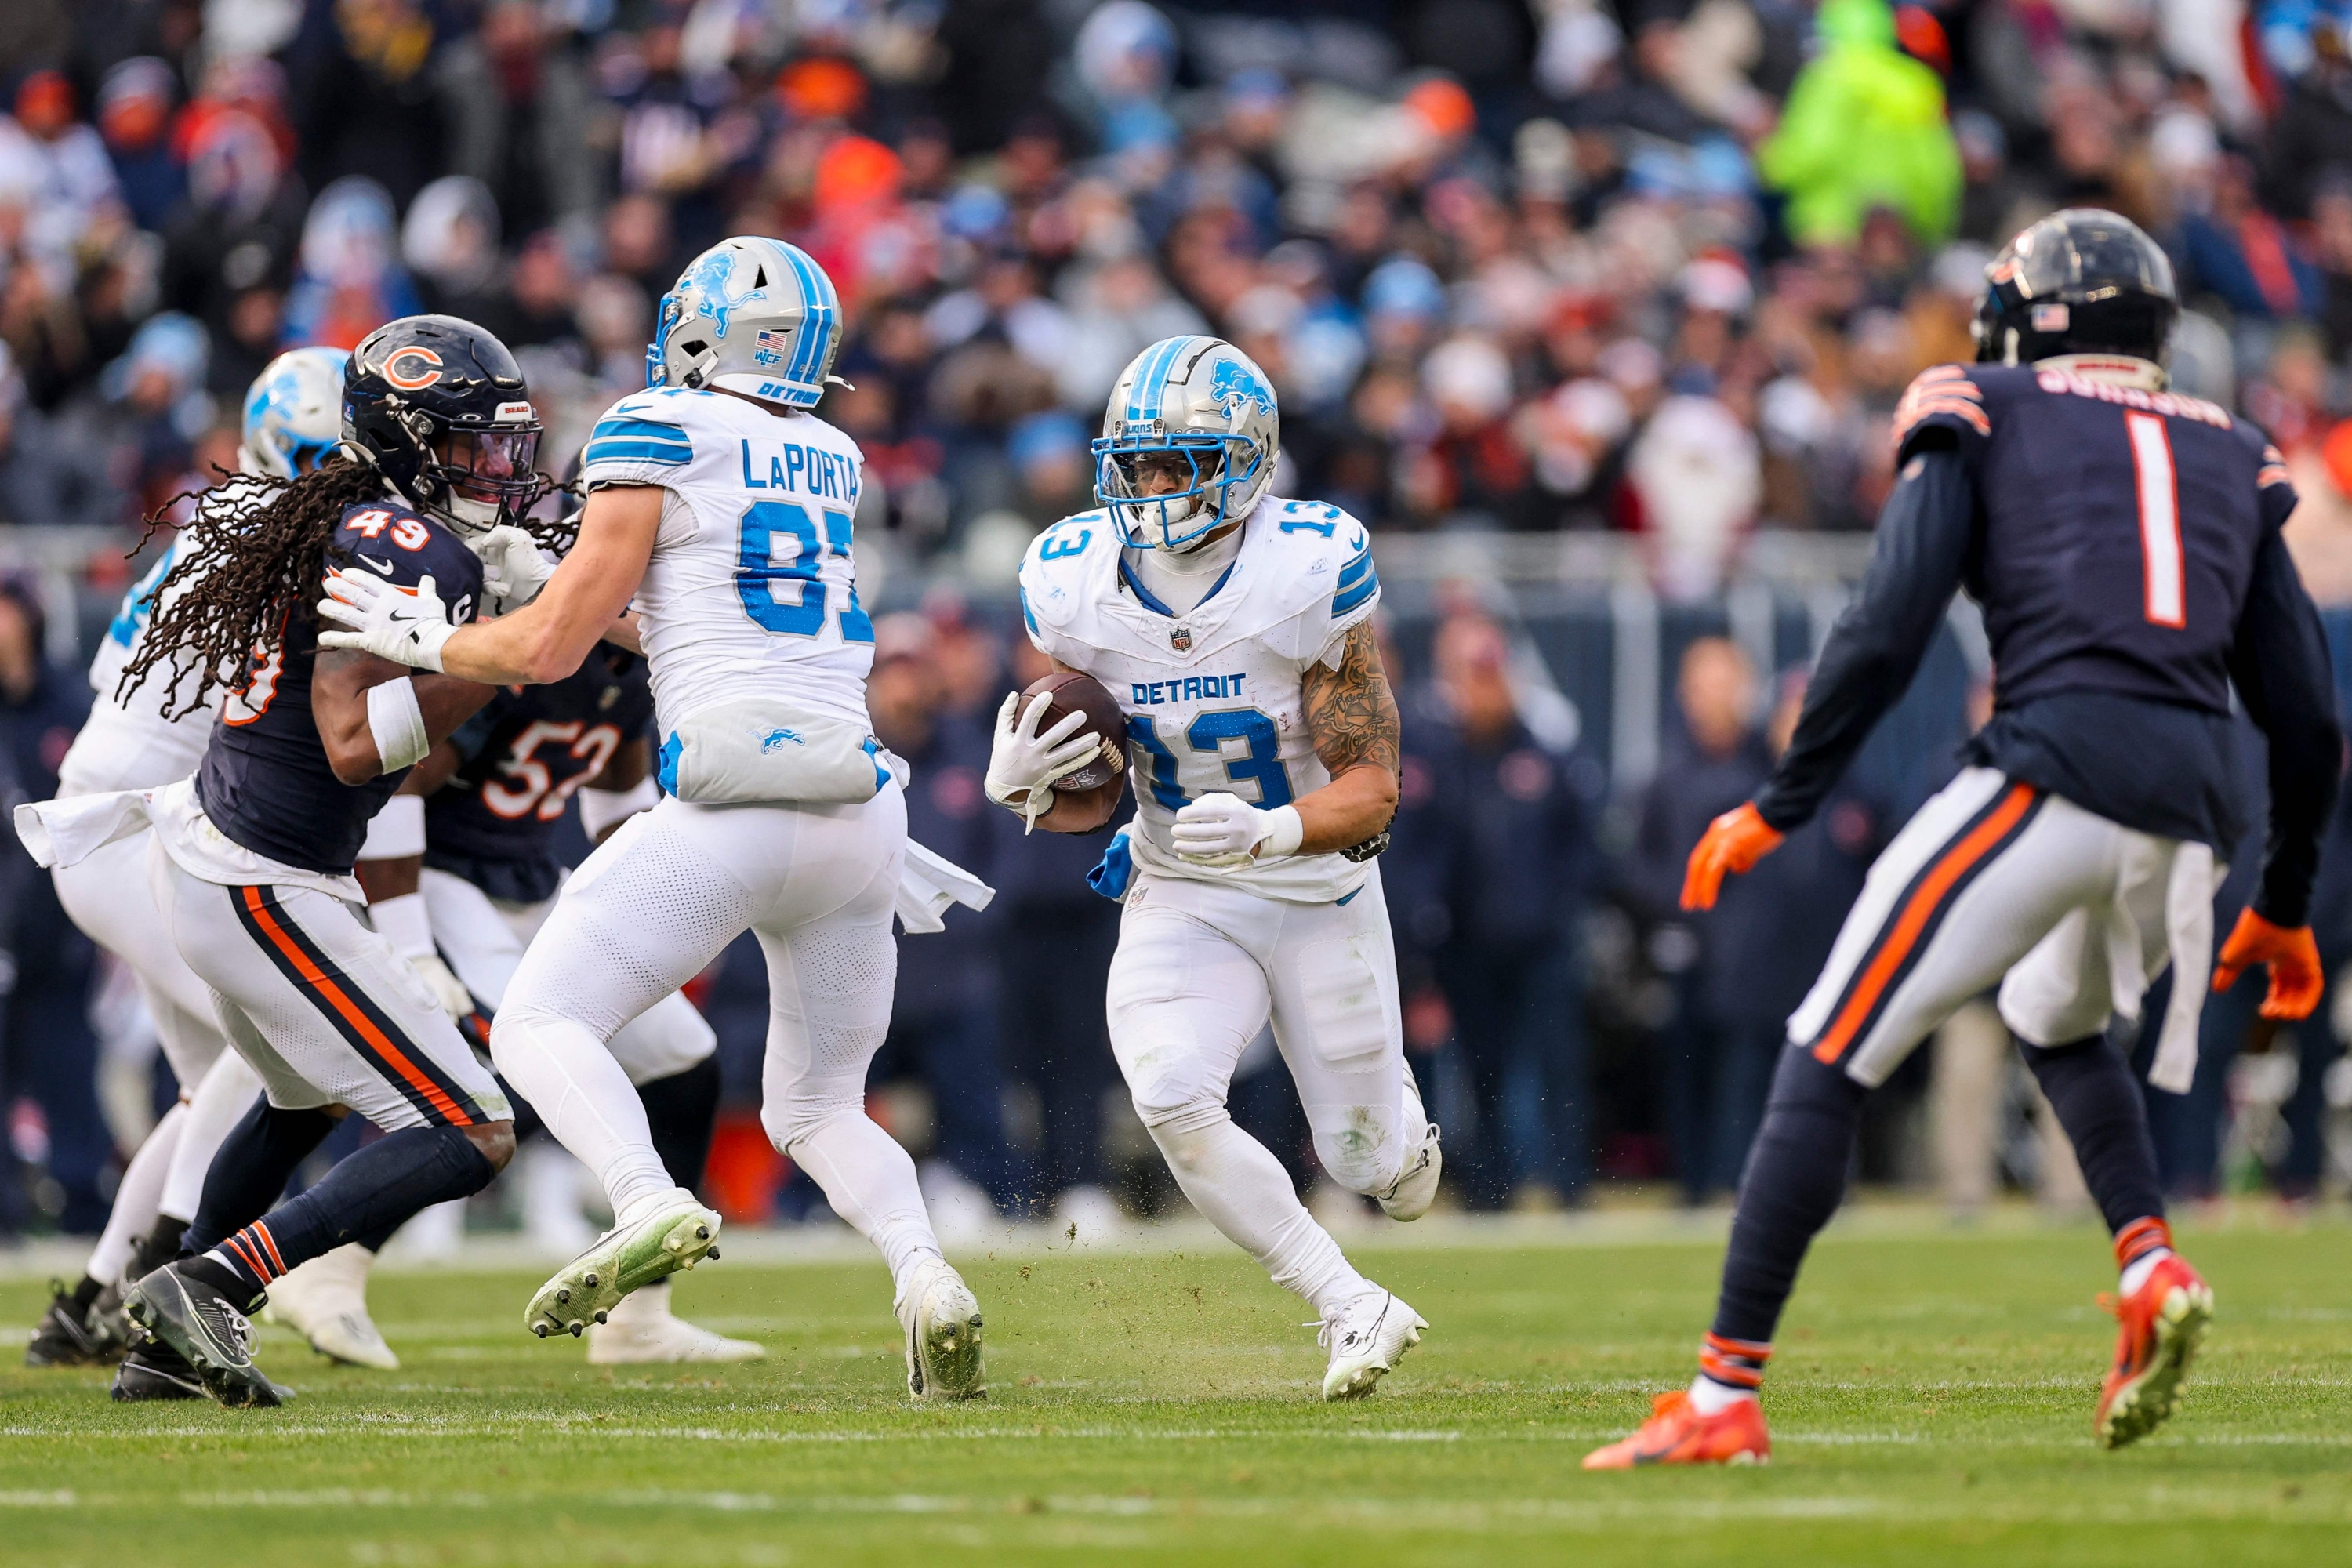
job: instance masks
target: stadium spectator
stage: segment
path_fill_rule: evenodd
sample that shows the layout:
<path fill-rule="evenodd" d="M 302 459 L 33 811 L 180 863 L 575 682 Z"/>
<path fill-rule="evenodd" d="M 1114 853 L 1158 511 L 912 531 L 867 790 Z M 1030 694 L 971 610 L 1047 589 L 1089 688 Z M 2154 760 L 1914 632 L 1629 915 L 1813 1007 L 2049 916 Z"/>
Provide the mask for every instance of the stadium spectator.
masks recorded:
<path fill-rule="evenodd" d="M 1494 1209 L 1516 1202 L 1580 1202 L 1591 1175 L 1587 1050 L 1580 929 L 1600 874 L 1592 827 L 1601 804 L 1599 770 L 1586 758 L 1541 743 L 1522 716 L 1511 677 L 1508 642 L 1490 619 L 1459 611 L 1436 632 L 1432 701 L 1416 707 L 1413 749 L 1435 809 L 1416 811 L 1411 827 L 1424 837 L 1412 852 L 1444 913 L 1444 934 L 1429 955 L 1452 1017 L 1454 1050 L 1468 1075 L 1474 1121 L 1448 1125 L 1449 1176 L 1457 1197 L 1474 1208 Z M 1523 1082 L 1535 1086 L 1534 1102 L 1519 1117 L 1509 1092 Z M 1391 903 L 1412 913 L 1410 892 Z M 1532 1122 L 1532 1137 L 1518 1138 L 1520 1121 Z"/>
<path fill-rule="evenodd" d="M 897 1076 L 919 1079 L 929 1090 L 937 1144 L 920 1172 L 935 1225 L 968 1238 L 984 1233 L 998 1209 L 1014 1206 L 1021 1186 L 1008 1159 L 1003 1124 L 1003 1079 L 999 1045 L 992 911 L 949 910 L 942 931 L 908 937 L 901 952 L 890 1029 L 872 1072 L 877 1083 Z M 945 711 L 948 691 L 936 662 L 934 633 L 921 616 L 905 612 L 884 617 L 876 627 L 877 658 L 866 691 L 876 735 L 910 765 L 914 780 L 906 795 L 909 837 L 984 879 L 991 874 L 994 816 L 980 787 L 988 759 L 988 734 L 968 721 Z"/>
<path fill-rule="evenodd" d="M 47 1218 L 69 1232 L 95 1232 L 104 1221 L 109 1205 L 100 1181 L 116 1153 L 98 1101 L 95 1073 L 97 1046 L 88 1014 L 97 950 L 65 916 L 49 877 L 38 873 L 11 830 L 0 871 L 0 1105 L 16 1132 L 19 1101 L 36 1108 L 47 1175 L 55 1184 L 57 1210 Z M 91 696 L 79 671 L 54 665 L 45 652 L 46 619 L 30 585 L 19 577 L 0 578 L 0 776 L 13 799 L 47 799 L 57 792 L 57 768 L 89 708 Z M 21 1226 L 26 1215 L 18 1193 L 0 1193 L 0 1236 Z"/>
<path fill-rule="evenodd" d="M 1730 1097 L 1745 1085 L 1742 1047 L 1717 1009 L 1718 962 L 1728 903 L 1700 914 L 1678 907 L 1685 861 L 1710 821 L 1748 798 L 1769 773 L 1772 756 L 1756 720 L 1758 694 L 1753 663 L 1736 642 L 1711 636 L 1693 641 L 1681 658 L 1675 690 L 1683 733 L 1643 797 L 1634 850 L 1624 873 L 1636 907 L 1653 922 L 1648 946 L 1651 961 L 1673 989 L 1672 1014 L 1659 1033 L 1662 1120 L 1685 1202 L 1696 1204 L 1726 1184 L 1717 1160 L 1717 1129 L 1740 1114 Z"/>

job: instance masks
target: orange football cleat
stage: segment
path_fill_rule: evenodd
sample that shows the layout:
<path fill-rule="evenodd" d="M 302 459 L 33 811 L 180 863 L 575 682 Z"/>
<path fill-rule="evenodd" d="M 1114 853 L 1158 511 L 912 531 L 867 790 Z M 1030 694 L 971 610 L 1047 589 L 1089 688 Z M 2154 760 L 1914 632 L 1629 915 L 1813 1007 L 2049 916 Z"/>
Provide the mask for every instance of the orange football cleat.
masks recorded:
<path fill-rule="evenodd" d="M 2115 1362 L 2105 1378 L 2095 1416 L 2095 1430 L 2101 1447 L 2116 1449 L 2151 1433 L 2173 1414 L 2189 1363 L 2213 1317 L 2213 1292 L 2186 1261 L 2174 1253 L 2158 1259 L 2137 1290 L 2121 1300 L 2103 1294 L 2099 1303 L 2118 1317 L 2120 1328 Z"/>
<path fill-rule="evenodd" d="M 1744 1398 L 1714 1415 L 1703 1415 L 1692 1405 L 1686 1390 L 1656 1395 L 1653 1415 L 1632 1436 L 1586 1455 L 1581 1464 L 1584 1470 L 1618 1469 L 1657 1464 L 1762 1464 L 1769 1461 L 1770 1442 L 1759 1401 Z"/>

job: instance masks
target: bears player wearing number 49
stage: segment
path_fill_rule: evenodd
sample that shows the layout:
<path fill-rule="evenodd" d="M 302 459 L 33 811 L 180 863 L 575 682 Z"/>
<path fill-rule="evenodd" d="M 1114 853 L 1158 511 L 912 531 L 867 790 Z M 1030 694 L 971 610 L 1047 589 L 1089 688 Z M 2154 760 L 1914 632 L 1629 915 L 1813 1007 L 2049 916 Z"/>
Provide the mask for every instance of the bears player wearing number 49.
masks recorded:
<path fill-rule="evenodd" d="M 1282 1164 L 1227 1114 L 1226 1093 L 1238 1057 L 1268 1019 L 1300 1095 L 1321 1164 L 1331 1179 L 1410 1221 L 1428 1209 L 1440 1177 L 1438 1138 L 1403 1061 L 1395 960 L 1376 865 L 1396 804 L 1400 724 L 1370 622 L 1380 595 L 1366 528 L 1334 507 L 1268 495 L 1279 448 L 1276 396 L 1261 369 L 1228 342 L 1193 335 L 1148 347 L 1115 384 L 1097 451 L 1100 510 L 1066 519 L 1038 537 L 1020 571 L 1028 634 L 1059 668 L 1085 672 L 1108 689 L 1125 711 L 1138 812 L 1096 873 L 1097 889 L 1125 904 L 1107 996 L 1111 1042 L 1139 1112 L 1192 1204 L 1318 1311 L 1329 1354 L 1325 1398 L 1366 1395 L 1428 1326 L 1411 1308 L 1357 1272 L 1302 1205 Z M 1090 831 L 1079 797 L 1048 794 L 1098 747 L 1075 714 L 1040 734 L 1045 698 L 1004 703 L 987 783 L 991 799 L 1054 831 Z"/>
<path fill-rule="evenodd" d="M 2209 402 L 2168 391 L 2160 357 L 2177 309 L 2169 263 L 2145 234 L 2114 213 L 2077 208 L 2041 220 L 1992 263 L 1977 321 L 1979 363 L 1924 371 L 1895 413 L 1899 480 L 1881 514 L 1868 577 L 1822 650 L 1792 742 L 1758 796 L 1713 823 L 1691 857 L 1683 903 L 1711 906 L 1725 874 L 1745 871 L 1812 813 L 1873 726 L 1907 685 L 1958 587 L 1982 605 L 1997 677 L 1994 710 L 1955 782 L 1923 807 L 1875 863 L 1813 989 L 1798 1009 L 1743 1178 L 1714 1323 L 1690 1390 L 1664 1394 L 1640 1431 L 1586 1458 L 1585 1468 L 1763 1460 L 1770 1449 L 1757 1396 L 1776 1322 L 1811 1237 L 1836 1208 L 1863 1101 L 1957 1006 L 1989 989 L 2064 1130 L 2116 1242 L 2119 1341 L 2094 1415 L 2096 1440 L 2112 1448 L 2147 1436 L 2169 1415 L 2215 1298 L 2170 1243 L 2141 1092 L 2107 1029 L 2111 1013 L 2136 1016 L 2151 975 L 2176 966 L 2150 1080 L 2176 1093 L 2189 1087 L 2209 954 L 2217 848 L 2241 841 L 2231 691 L 2267 736 L 2271 820 L 2259 890 L 2221 950 L 2210 980 L 2223 989 L 2248 965 L 2270 966 L 2266 1017 L 2307 1016 L 2323 986 L 2307 913 L 2319 831 L 2336 786 L 2340 743 L 2322 629 L 2280 535 L 2296 500 L 2281 460 L 2258 432 Z"/>

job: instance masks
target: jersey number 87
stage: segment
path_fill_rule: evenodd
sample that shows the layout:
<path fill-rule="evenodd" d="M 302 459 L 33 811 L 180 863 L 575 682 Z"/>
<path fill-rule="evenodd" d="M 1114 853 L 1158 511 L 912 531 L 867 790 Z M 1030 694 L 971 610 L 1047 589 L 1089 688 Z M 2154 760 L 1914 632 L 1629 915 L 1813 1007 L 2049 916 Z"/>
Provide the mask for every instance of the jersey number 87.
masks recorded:
<path fill-rule="evenodd" d="M 828 605 L 828 585 L 818 576 L 823 561 L 829 555 L 849 560 L 852 543 L 852 517 L 845 511 L 824 510 L 822 537 L 804 507 L 790 502 L 764 499 L 752 503 L 740 517 L 736 590 L 747 616 L 765 630 L 782 635 L 814 637 L 822 633 Z M 876 639 L 870 618 L 859 605 L 853 582 L 838 614 L 844 641 L 871 643 Z M 790 536 L 798 545 L 788 562 L 776 564 L 776 537 Z M 789 582 L 800 585 L 796 600 L 788 603 L 775 597 L 775 585 Z"/>

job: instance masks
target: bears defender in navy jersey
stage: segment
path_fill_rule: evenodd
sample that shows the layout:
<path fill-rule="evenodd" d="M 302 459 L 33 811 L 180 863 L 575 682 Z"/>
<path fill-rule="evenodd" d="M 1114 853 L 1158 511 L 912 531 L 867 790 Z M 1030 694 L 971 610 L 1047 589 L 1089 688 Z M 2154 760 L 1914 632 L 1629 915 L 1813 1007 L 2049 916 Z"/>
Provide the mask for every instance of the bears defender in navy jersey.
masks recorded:
<path fill-rule="evenodd" d="M 196 790 L 206 816 L 226 837 L 254 853 L 306 870 L 338 876 L 352 871 L 370 822 L 407 773 L 404 767 L 353 786 L 337 779 L 312 712 L 312 687 L 319 658 L 316 623 L 301 605 L 289 615 L 280 647 L 253 662 L 242 684 L 228 696 L 196 775 Z M 427 576 L 453 623 L 472 621 L 481 595 L 481 562 L 452 531 L 428 517 L 385 500 L 350 507 L 334 534 L 329 560 L 373 570 L 396 587 L 412 592 Z"/>
<path fill-rule="evenodd" d="M 2156 975 L 2174 974 L 2147 1079 L 2157 1088 L 2183 1093 L 2195 1075 L 2202 995 L 2255 963 L 2269 966 L 2268 1017 L 2308 1016 L 2324 985 L 2307 913 L 2319 831 L 2336 789 L 2341 753 L 2326 641 L 2280 534 L 2296 500 L 2277 452 L 2218 405 L 2168 390 L 2161 358 L 2178 307 L 2168 259 L 2145 234 L 2116 214 L 2080 208 L 2053 214 L 2018 235 L 1990 267 L 1975 324 L 1980 363 L 1922 372 L 1894 418 L 1898 480 L 1881 514 L 1867 578 L 1823 646 L 1790 746 L 1754 799 L 1715 818 L 1689 858 L 1682 904 L 1709 909 L 1727 874 L 1747 871 L 1813 813 L 1882 714 L 1904 692 L 1959 589 L 1980 605 L 1994 665 L 1995 712 L 1969 744 L 1961 773 L 1916 814 L 1875 861 L 1814 984 L 1790 1017 L 1763 1122 L 1748 1154 L 1716 1314 L 1690 1389 L 1664 1397 L 1641 1430 L 1586 1457 L 1586 1468 L 1768 1458 L 1770 1445 L 1757 1399 L 1774 1330 L 1811 1239 L 1837 1208 L 1864 1101 L 1931 1031 L 1988 989 L 2070 1142 L 2115 1243 L 2118 1342 L 2093 1415 L 2095 1438 L 2106 1448 L 2135 1442 L 2168 1420 L 2213 1309 L 2213 1291 L 2172 1247 L 2141 1089 L 2109 1030 L 2114 1014 L 2136 1018 Z M 2236 791 L 2231 692 L 2269 738 L 2269 832 L 2258 893 L 2216 954 L 2211 900 L 2247 812 Z"/>
<path fill-rule="evenodd" d="M 496 694 L 493 686 L 411 672 L 398 661 L 322 646 L 311 597 L 338 565 L 377 585 L 404 622 L 472 620 L 488 584 L 508 592 L 534 540 L 514 521 L 541 488 L 532 468 L 541 426 L 518 365 L 495 337 L 457 318 L 421 316 L 388 322 L 359 343 L 341 370 L 338 451 L 312 470 L 200 507 L 186 533 L 192 548 L 161 582 L 147 629 L 123 664 L 124 681 L 194 672 L 184 703 L 202 703 L 215 683 L 228 688 L 195 775 L 164 785 L 51 804 L 47 847 L 69 865 L 125 819 L 152 825 L 149 879 L 174 948 L 205 985 L 229 1042 L 264 1089 L 216 1151 L 180 1257 L 129 1286 L 124 1310 L 152 1339 L 125 1362 L 116 1398 L 174 1397 L 199 1387 L 227 1405 L 277 1404 L 285 1394 L 254 1365 L 247 1314 L 303 1266 L 360 1238 L 384 1237 L 423 1208 L 478 1193 L 512 1156 L 514 1115 L 505 1092 L 459 1035 L 432 987 L 387 930 L 393 900 L 373 905 L 354 869 L 372 822 L 414 763 Z M 293 1200 L 272 1203 L 345 1109 L 384 1131 Z"/>
<path fill-rule="evenodd" d="M 2279 532 L 2296 499 L 2281 459 L 2258 431 L 2209 402 L 2161 390 L 2143 361 L 2075 356 L 2024 366 L 1937 366 L 1920 374 L 1896 410 L 1899 482 L 1883 514 L 1871 573 L 1822 656 L 1792 745 L 1755 804 L 1766 825 L 1781 832 L 1807 819 L 1882 712 L 1904 690 L 1957 589 L 1982 605 L 1995 676 L 1995 710 L 1966 756 L 2137 830 L 2231 849 L 2247 823 L 2231 739 L 2231 687 L 2270 737 L 2272 841 L 2257 907 L 2277 924 L 2301 925 L 2338 759 L 2329 669 L 2322 632 Z"/>
<path fill-rule="evenodd" d="M 462 878 L 496 900 L 532 904 L 555 895 L 562 870 L 551 848 L 554 827 L 573 795 L 599 774 L 624 747 L 649 733 L 654 710 L 650 686 L 642 659 L 609 647 L 592 652 L 575 674 L 553 684 L 506 689 L 449 738 L 463 761 L 446 783 L 427 796 L 425 867 Z"/>

